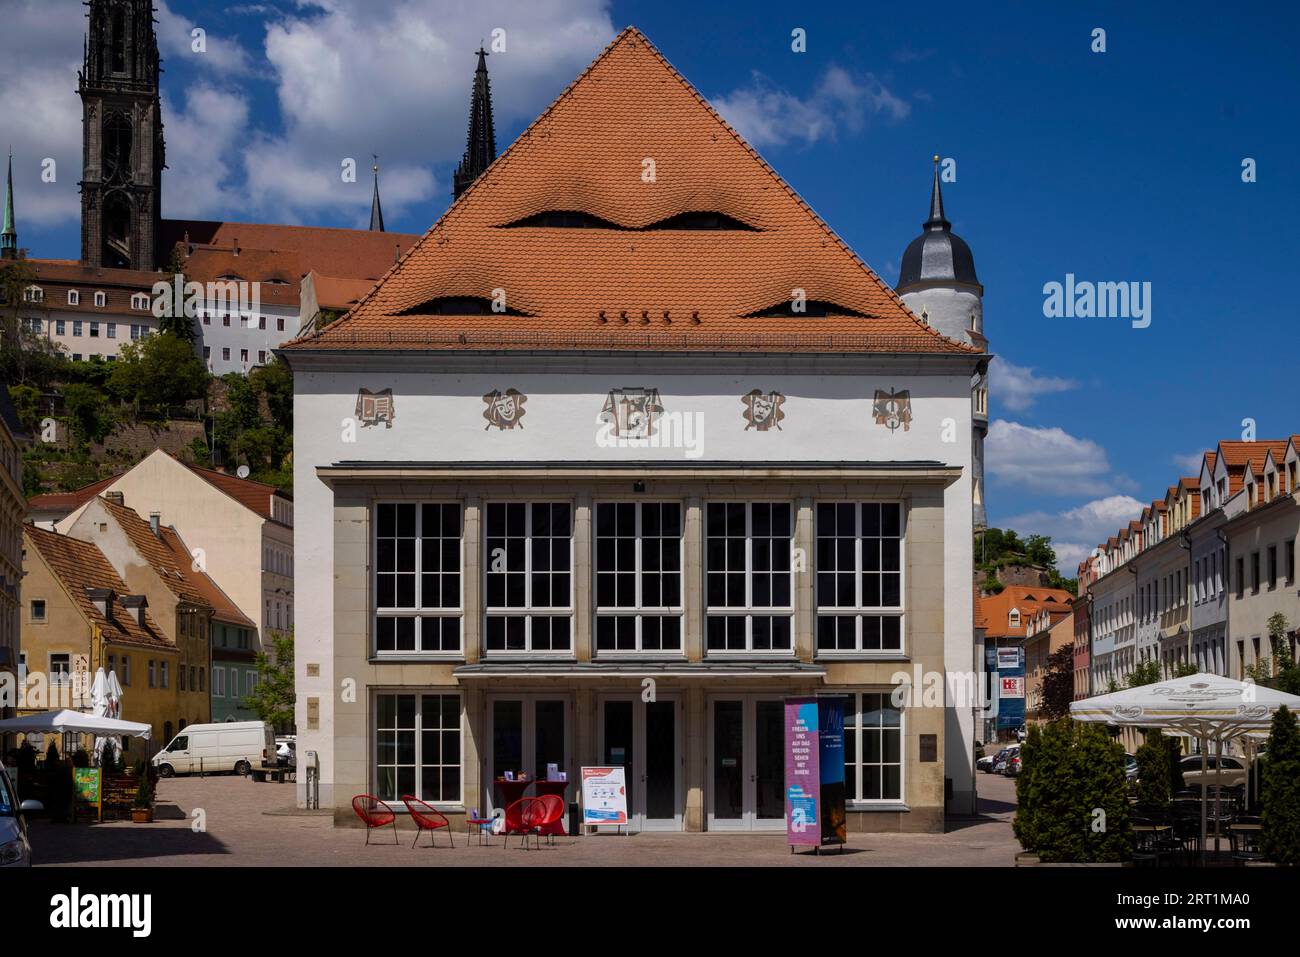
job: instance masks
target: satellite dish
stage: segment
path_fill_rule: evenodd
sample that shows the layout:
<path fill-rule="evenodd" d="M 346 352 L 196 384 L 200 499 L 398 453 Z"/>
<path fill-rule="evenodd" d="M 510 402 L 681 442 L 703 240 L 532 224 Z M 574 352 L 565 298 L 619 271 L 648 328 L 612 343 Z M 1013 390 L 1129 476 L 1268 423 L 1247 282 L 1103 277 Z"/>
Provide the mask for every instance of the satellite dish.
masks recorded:
<path fill-rule="evenodd" d="M 236 474 L 238 478 L 243 479 L 248 478 L 250 471 L 247 465 L 240 465 L 237 469 Z"/>

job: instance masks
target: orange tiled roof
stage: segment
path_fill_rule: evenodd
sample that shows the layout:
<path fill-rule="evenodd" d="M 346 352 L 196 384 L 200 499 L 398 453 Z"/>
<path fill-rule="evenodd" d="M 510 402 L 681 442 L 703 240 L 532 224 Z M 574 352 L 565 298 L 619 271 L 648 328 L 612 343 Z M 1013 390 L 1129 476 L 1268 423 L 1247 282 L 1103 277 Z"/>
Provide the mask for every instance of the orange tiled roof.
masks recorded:
<path fill-rule="evenodd" d="M 286 499 L 292 499 L 291 495 L 275 486 L 184 463 L 194 473 L 207 481 L 218 489 L 264 518 L 273 519 L 271 504 L 273 496 L 278 495 Z"/>
<path fill-rule="evenodd" d="M 945 338 L 914 316 L 886 283 L 864 264 L 635 28 L 627 28 L 519 137 L 347 316 L 284 347 L 289 350 L 384 348 L 550 348 L 979 353 L 977 348 Z M 726 230 L 648 228 L 671 217 L 692 212 L 720 212 L 750 228 Z M 491 300 L 502 289 L 509 314 L 442 315 L 429 305 L 438 298 Z M 511 226 L 537 213 L 580 212 L 604 221 L 604 228 Z M 796 288 L 810 301 L 833 303 L 826 316 L 752 317 L 789 303 Z M 654 181 L 643 179 L 647 159 L 654 162 Z"/>
<path fill-rule="evenodd" d="M 192 555 L 173 527 L 161 527 L 158 536 L 154 535 L 150 524 L 132 509 L 103 499 L 104 506 L 119 524 L 135 548 L 148 562 L 174 596 L 190 604 L 207 605 L 213 608 L 215 617 L 226 622 L 252 628 L 256 627 L 233 603 L 207 574 L 194 568 Z"/>
<path fill-rule="evenodd" d="M 1038 588 L 1027 586 L 1007 586 L 1000 593 L 979 599 L 978 614 L 986 620 L 986 636 L 992 638 L 1006 638 L 1025 637 L 1028 621 L 1044 607 L 1069 612 L 1074 596 L 1064 589 Z M 1021 615 L 1019 628 L 1011 628 L 1008 624 L 1009 613 L 1013 607 L 1019 609 Z"/>
<path fill-rule="evenodd" d="M 146 608 L 144 612 L 144 627 L 137 623 L 130 612 L 119 600 L 130 591 L 103 554 L 95 545 L 26 524 L 24 531 L 26 541 L 39 555 L 65 588 L 80 611 L 91 623 L 99 627 L 107 641 L 158 646 L 169 644 L 158 631 Z M 115 592 L 117 597 L 111 619 L 100 613 L 87 593 L 86 588 L 107 588 Z"/>
<path fill-rule="evenodd" d="M 116 481 L 121 476 L 111 476 L 69 492 L 47 493 L 31 496 L 28 500 L 29 510 L 45 510 L 71 512 L 96 496 Z"/>
<path fill-rule="evenodd" d="M 1222 459 L 1229 476 L 1229 496 L 1241 490 L 1245 467 L 1250 464 L 1256 473 L 1260 473 L 1268 451 L 1273 450 L 1275 457 L 1285 451 L 1287 439 L 1271 440 L 1262 439 L 1254 441 L 1221 441 L 1216 449 Z"/>

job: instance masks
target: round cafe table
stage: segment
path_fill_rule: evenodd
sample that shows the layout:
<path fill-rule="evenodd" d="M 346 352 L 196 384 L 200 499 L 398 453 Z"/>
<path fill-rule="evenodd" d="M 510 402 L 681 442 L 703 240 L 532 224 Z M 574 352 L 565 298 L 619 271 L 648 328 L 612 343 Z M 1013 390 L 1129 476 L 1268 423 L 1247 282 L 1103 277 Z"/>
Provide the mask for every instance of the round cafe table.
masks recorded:
<path fill-rule="evenodd" d="M 499 797 L 499 804 L 506 812 L 504 834 L 522 832 L 524 828 L 517 809 L 513 807 L 520 798 L 525 797 L 524 792 L 535 782 L 531 780 L 507 780 L 503 778 L 495 778 L 494 783 L 495 789 Z"/>
<path fill-rule="evenodd" d="M 539 779 L 536 783 L 536 796 L 555 795 L 564 800 L 568 785 L 568 781 L 554 781 Z M 556 835 L 563 836 L 567 834 L 563 814 L 560 819 L 541 828 L 539 833 L 543 835 Z"/>

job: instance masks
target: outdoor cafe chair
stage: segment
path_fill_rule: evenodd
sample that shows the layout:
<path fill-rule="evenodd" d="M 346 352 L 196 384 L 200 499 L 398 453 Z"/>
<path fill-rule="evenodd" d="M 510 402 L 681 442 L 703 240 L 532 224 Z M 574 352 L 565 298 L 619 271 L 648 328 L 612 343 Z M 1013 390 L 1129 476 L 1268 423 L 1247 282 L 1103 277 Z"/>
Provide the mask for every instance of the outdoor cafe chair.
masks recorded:
<path fill-rule="evenodd" d="M 565 811 L 564 799 L 554 793 L 541 796 L 538 800 L 543 804 L 543 818 L 539 823 L 539 830 L 549 827 L 562 819 Z M 548 835 L 548 843 L 553 843 L 553 835 Z"/>
<path fill-rule="evenodd" d="M 484 838 L 485 834 L 489 836 L 487 843 L 490 843 L 490 837 L 495 821 L 495 817 L 481 817 L 478 808 L 474 808 L 466 819 L 467 829 L 467 846 L 469 846 L 470 834 L 474 829 L 478 832 L 480 847 L 485 843 Z"/>
<path fill-rule="evenodd" d="M 352 806 L 354 811 L 363 822 L 366 828 L 366 846 L 370 844 L 370 832 L 376 828 L 392 825 L 395 844 L 399 843 L 396 825 L 396 815 L 382 800 L 374 796 L 364 794 L 356 796 L 352 799 Z"/>
<path fill-rule="evenodd" d="M 429 831 L 431 838 L 430 848 L 435 846 L 434 835 L 437 830 L 445 829 L 454 848 L 454 838 L 451 833 L 450 822 L 442 813 L 425 802 L 416 798 L 412 795 L 403 795 L 401 799 L 408 811 L 412 820 L 416 825 L 416 835 L 412 847 L 416 845 L 420 836 L 425 831 Z"/>
<path fill-rule="evenodd" d="M 1262 861 L 1266 858 L 1261 849 L 1260 817 L 1256 816 L 1239 815 L 1228 828 L 1231 850 L 1231 858 L 1235 865 L 1242 865 Z"/>
<path fill-rule="evenodd" d="M 539 830 L 546 817 L 545 805 L 541 798 L 525 797 L 517 800 L 506 809 L 506 827 L 503 846 L 508 845 L 508 836 L 512 833 L 522 833 L 525 850 L 527 850 L 529 833 L 535 835 L 540 849 L 540 835 Z"/>

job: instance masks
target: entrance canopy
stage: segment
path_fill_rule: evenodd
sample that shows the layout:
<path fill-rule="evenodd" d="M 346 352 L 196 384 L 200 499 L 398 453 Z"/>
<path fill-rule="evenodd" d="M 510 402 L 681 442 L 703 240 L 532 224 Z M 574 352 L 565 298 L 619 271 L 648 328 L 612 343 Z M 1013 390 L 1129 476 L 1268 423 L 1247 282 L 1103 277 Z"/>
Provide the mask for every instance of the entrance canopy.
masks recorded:
<path fill-rule="evenodd" d="M 8 719 L 0 721 L 0 733 L 81 733 L 99 735 L 128 735 L 148 740 L 151 736 L 151 725 L 144 723 L 127 721 L 71 710 L 64 709 Z"/>

